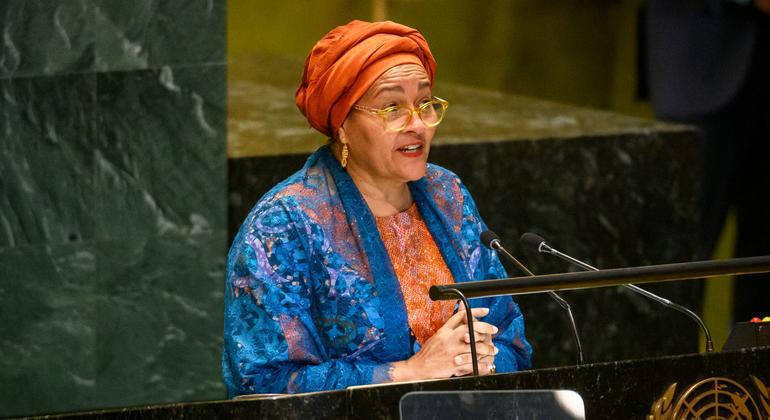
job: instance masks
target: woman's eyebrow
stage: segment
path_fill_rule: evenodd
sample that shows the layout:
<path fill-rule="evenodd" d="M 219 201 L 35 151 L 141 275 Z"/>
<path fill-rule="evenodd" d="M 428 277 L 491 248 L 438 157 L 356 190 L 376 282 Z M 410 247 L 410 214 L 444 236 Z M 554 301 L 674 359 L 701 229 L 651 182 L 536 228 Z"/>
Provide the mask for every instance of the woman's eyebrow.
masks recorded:
<path fill-rule="evenodd" d="M 375 91 L 373 97 L 377 97 L 383 93 L 387 93 L 395 91 L 396 92 L 401 93 L 405 93 L 405 91 L 403 87 L 399 85 L 384 85 L 382 86 L 377 88 Z"/>
<path fill-rule="evenodd" d="M 400 93 L 405 93 L 405 89 L 399 84 L 395 84 L 389 85 L 387 84 L 377 88 L 374 92 L 373 97 L 377 97 L 383 93 L 395 92 Z M 431 89 L 431 84 L 429 80 L 425 80 L 420 82 L 419 81 L 418 90 Z"/>

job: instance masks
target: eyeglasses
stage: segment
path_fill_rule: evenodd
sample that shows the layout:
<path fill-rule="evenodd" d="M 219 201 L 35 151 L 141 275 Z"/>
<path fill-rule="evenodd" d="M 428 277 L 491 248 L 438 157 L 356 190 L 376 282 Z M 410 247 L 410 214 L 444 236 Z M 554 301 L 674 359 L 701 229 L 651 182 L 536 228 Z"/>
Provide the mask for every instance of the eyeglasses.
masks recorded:
<path fill-rule="evenodd" d="M 434 127 L 441 123 L 449 104 L 447 101 L 434 96 L 428 101 L 421 104 L 416 108 L 401 106 L 392 106 L 381 109 L 372 108 L 356 104 L 352 107 L 358 110 L 367 112 L 379 116 L 384 122 L 386 131 L 401 132 L 412 122 L 413 114 L 417 114 L 424 124 L 428 127 Z"/>

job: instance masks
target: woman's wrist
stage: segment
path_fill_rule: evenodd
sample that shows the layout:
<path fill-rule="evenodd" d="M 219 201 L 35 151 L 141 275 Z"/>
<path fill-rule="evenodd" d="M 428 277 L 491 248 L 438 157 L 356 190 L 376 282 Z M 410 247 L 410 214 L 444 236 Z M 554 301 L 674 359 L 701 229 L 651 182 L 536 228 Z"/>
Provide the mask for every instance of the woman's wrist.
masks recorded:
<path fill-rule="evenodd" d="M 416 380 L 421 379 L 417 374 L 414 365 L 414 361 L 410 359 L 392 363 L 391 378 L 393 382 L 401 382 L 412 381 Z"/>

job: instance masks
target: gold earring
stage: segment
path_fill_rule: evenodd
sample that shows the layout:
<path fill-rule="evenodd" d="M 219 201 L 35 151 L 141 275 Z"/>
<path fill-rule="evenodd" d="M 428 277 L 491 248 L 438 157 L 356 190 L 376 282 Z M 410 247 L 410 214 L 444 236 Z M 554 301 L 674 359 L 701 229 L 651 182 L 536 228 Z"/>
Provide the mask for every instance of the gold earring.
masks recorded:
<path fill-rule="evenodd" d="M 349 152 L 348 148 L 348 144 L 347 142 L 343 142 L 343 147 L 341 153 L 341 167 L 346 168 L 348 161 Z"/>

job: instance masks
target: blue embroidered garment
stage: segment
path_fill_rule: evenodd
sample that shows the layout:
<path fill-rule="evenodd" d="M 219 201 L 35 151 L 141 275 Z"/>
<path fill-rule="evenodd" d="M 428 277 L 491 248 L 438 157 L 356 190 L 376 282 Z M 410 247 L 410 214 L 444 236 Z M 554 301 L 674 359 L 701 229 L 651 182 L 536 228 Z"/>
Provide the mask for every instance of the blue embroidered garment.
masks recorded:
<path fill-rule="evenodd" d="M 332 155 L 327 145 L 311 155 L 303 168 L 268 192 L 251 211 L 234 240 L 228 256 L 224 333 L 223 376 L 230 396 L 254 393 L 294 393 L 338 389 L 356 385 L 389 382 L 392 362 L 409 359 L 420 347 L 410 339 L 406 309 L 399 284 L 372 214 L 352 180 Z M 424 178 L 408 184 L 415 203 L 456 282 L 508 277 L 495 253 L 481 246 L 479 235 L 485 228 L 471 197 L 455 174 L 430 163 Z M 500 351 L 494 360 L 498 373 L 530 368 L 531 348 L 524 335 L 523 318 L 516 303 L 509 297 L 472 299 L 472 307 L 490 307 L 490 313 L 483 320 L 500 328 L 493 341 Z"/>

